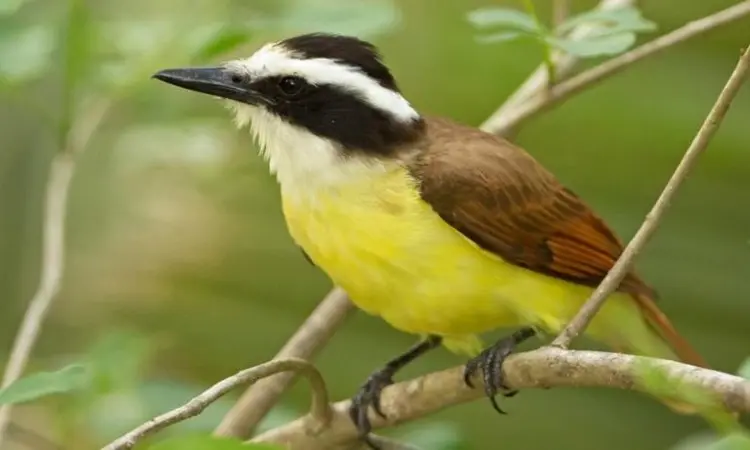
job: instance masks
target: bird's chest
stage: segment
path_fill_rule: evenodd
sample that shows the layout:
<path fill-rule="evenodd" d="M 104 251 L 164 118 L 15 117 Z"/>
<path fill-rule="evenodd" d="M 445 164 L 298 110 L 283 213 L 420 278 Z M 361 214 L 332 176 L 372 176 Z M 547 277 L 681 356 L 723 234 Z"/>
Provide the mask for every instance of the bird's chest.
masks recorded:
<path fill-rule="evenodd" d="M 295 241 L 321 270 L 346 291 L 357 306 L 368 313 L 381 316 L 394 327 L 403 331 L 421 334 L 429 333 L 451 336 L 467 335 L 488 330 L 507 319 L 509 312 L 492 299 L 498 297 L 497 287 L 506 286 L 502 280 L 514 280 L 512 268 L 477 248 L 447 224 L 423 201 L 410 178 L 396 172 L 377 178 L 370 177 L 339 189 L 312 190 L 303 195 L 282 191 L 283 208 L 290 233 Z"/>
<path fill-rule="evenodd" d="M 382 314 L 388 305 L 404 295 L 399 291 L 406 279 L 414 277 L 419 269 L 413 266 L 413 261 L 418 260 L 425 228 L 422 224 L 425 218 L 424 206 L 419 202 L 418 195 L 407 178 L 392 174 L 378 179 L 352 183 L 336 188 L 317 189 L 300 196 L 282 192 L 283 208 L 289 231 L 294 240 L 331 279 L 346 290 L 359 307 L 372 314 Z"/>

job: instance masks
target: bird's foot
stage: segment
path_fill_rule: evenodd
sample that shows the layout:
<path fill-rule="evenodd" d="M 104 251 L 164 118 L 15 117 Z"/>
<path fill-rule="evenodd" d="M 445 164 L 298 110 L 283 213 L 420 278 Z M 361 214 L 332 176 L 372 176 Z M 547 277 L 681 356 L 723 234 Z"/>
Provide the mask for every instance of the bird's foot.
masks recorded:
<path fill-rule="evenodd" d="M 507 414 L 498 405 L 495 397 L 500 389 L 506 391 L 503 395 L 506 397 L 513 397 L 518 391 L 511 390 L 504 384 L 502 366 L 505 360 L 515 349 L 518 345 L 536 334 L 533 328 L 525 327 L 515 332 L 511 335 L 498 341 L 492 346 L 481 352 L 477 357 L 473 358 L 466 363 L 464 371 L 464 381 L 469 387 L 474 388 L 471 379 L 480 368 L 483 374 L 484 388 L 486 396 L 488 397 L 493 407 L 498 413 Z"/>
<path fill-rule="evenodd" d="M 378 447 L 369 439 L 368 435 L 372 429 L 368 414 L 369 407 L 372 406 L 373 410 L 385 420 L 386 415 L 382 412 L 380 404 L 380 396 L 383 389 L 393 383 L 394 370 L 388 366 L 371 374 L 351 401 L 351 405 L 349 410 L 349 414 L 359 433 L 359 438 L 364 441 L 373 449 L 378 450 Z"/>

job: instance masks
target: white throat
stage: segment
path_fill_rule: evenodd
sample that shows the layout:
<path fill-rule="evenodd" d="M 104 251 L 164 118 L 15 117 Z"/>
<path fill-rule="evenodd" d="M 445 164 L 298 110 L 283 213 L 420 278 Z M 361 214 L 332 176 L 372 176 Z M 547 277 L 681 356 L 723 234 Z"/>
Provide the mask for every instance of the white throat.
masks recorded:
<path fill-rule="evenodd" d="M 235 121 L 240 128 L 249 127 L 254 138 L 259 146 L 261 155 L 267 160 L 271 174 L 275 175 L 284 194 L 299 198 L 308 197 L 321 189 L 337 189 L 357 180 L 374 171 L 386 171 L 386 165 L 381 161 L 361 155 L 355 158 L 343 158 L 339 145 L 331 140 L 319 137 L 304 129 L 293 125 L 260 107 L 246 105 L 230 101 L 231 108 L 235 111 Z"/>

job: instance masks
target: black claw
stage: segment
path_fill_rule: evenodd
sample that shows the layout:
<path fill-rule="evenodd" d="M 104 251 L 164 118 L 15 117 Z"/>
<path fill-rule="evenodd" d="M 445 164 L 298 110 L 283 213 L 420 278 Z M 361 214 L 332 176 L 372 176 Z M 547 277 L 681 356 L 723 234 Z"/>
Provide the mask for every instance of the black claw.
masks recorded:
<path fill-rule="evenodd" d="M 473 358 L 467 362 L 464 369 L 463 379 L 466 385 L 473 389 L 474 385 L 471 379 L 477 371 L 479 367 L 480 363 L 479 358 Z"/>
<path fill-rule="evenodd" d="M 350 417 L 358 431 L 359 438 L 374 450 L 380 450 L 378 446 L 373 442 L 369 435 L 372 428 L 368 415 L 369 406 L 383 419 L 387 418 L 381 409 L 380 396 L 383 389 L 393 383 L 393 377 L 396 372 L 426 352 L 440 345 L 442 337 L 431 335 L 410 348 L 405 352 L 388 362 L 384 368 L 373 373 L 362 386 L 358 392 L 352 399 L 349 413 Z"/>
<path fill-rule="evenodd" d="M 364 440 L 371 448 L 376 450 L 379 448 L 367 437 L 372 428 L 368 415 L 368 408 L 372 407 L 375 412 L 385 419 L 385 414 L 381 411 L 380 398 L 382 390 L 387 386 L 393 383 L 393 371 L 387 368 L 373 373 L 362 386 L 358 392 L 352 399 L 349 413 L 351 418 L 358 430 L 360 439 Z"/>
<path fill-rule="evenodd" d="M 536 334 L 532 328 L 522 328 L 511 335 L 498 341 L 492 346 L 481 352 L 477 357 L 473 358 L 466 363 L 464 371 L 464 381 L 469 387 L 474 388 L 471 378 L 476 374 L 479 369 L 482 369 L 485 393 L 495 410 L 501 414 L 507 414 L 499 406 L 495 397 L 500 389 L 506 391 L 503 395 L 508 398 L 516 395 L 518 391 L 511 390 L 504 384 L 502 366 L 505 360 L 514 350 L 518 345 L 532 336 Z"/>

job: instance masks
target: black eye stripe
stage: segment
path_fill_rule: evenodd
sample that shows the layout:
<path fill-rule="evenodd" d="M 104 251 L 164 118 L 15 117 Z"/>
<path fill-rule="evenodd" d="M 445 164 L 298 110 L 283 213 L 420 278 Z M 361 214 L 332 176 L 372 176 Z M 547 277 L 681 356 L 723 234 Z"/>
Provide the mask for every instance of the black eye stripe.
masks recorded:
<path fill-rule="evenodd" d="M 326 83 L 313 85 L 301 78 L 293 81 L 283 81 L 286 76 L 277 76 L 256 80 L 250 87 L 268 100 L 267 109 L 286 121 L 303 128 L 318 136 L 330 139 L 341 144 L 344 148 L 376 154 L 386 154 L 395 148 L 420 136 L 422 131 L 421 121 L 405 123 L 399 121 L 390 114 L 375 107 L 359 96 L 340 86 Z M 288 90 L 285 94 L 282 89 L 290 89 L 298 80 L 302 86 L 300 92 Z"/>

